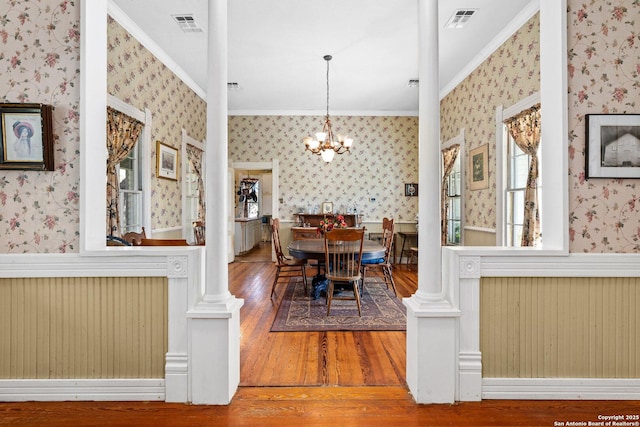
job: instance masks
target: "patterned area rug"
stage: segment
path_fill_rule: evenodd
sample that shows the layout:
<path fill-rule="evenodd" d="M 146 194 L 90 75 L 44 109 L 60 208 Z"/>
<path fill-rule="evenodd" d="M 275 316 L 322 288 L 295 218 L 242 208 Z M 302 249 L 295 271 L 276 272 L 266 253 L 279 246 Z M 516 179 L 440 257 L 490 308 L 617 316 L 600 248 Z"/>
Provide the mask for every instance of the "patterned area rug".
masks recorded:
<path fill-rule="evenodd" d="M 391 289 L 387 290 L 386 286 L 380 278 L 368 277 L 361 300 L 363 316 L 359 317 L 355 300 L 333 300 L 331 307 L 331 316 L 326 316 L 326 298 L 322 296 L 315 300 L 305 293 L 304 286 L 300 278 L 293 279 L 288 285 L 271 328 L 271 332 L 305 331 L 406 331 L 406 309 L 403 305 L 400 298 L 395 297 Z M 352 296 L 354 292 L 345 290 L 344 293 Z"/>

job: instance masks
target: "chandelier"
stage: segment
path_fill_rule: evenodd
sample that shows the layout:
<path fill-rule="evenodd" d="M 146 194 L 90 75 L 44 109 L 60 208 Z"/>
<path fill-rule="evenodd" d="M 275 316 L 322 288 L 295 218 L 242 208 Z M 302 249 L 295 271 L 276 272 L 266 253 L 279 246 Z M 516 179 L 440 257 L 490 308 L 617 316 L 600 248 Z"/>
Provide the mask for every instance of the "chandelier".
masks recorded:
<path fill-rule="evenodd" d="M 308 136 L 302 138 L 306 148 L 314 154 L 319 154 L 324 161 L 328 163 L 332 161 L 336 153 L 341 154 L 348 152 L 354 140 L 344 135 L 337 135 L 337 139 L 335 138 L 331 127 L 331 123 L 329 115 L 329 61 L 333 58 L 330 54 L 323 57 L 327 64 L 327 109 L 326 118 L 321 132 L 315 133 L 315 138 Z"/>

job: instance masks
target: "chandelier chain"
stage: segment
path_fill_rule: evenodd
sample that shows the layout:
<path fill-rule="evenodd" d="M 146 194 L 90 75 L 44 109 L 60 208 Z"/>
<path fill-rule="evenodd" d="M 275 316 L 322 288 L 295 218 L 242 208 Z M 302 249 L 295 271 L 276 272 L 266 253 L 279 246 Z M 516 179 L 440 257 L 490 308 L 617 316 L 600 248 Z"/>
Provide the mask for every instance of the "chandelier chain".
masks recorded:
<path fill-rule="evenodd" d="M 330 56 L 328 60 L 327 57 L 325 57 L 327 65 L 326 79 L 327 93 L 326 100 L 327 98 L 327 112 L 326 114 L 328 118 L 329 116 L 329 70 Z"/>

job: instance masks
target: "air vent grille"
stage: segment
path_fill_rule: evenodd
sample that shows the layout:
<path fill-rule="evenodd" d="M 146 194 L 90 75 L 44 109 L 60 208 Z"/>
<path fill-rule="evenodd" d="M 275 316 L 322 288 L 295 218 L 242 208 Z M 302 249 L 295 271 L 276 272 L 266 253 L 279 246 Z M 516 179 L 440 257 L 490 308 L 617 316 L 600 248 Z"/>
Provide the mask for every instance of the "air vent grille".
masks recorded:
<path fill-rule="evenodd" d="M 452 15 L 445 25 L 445 28 L 458 29 L 464 27 L 475 13 L 479 10 L 477 9 L 459 9 Z"/>
<path fill-rule="evenodd" d="M 202 28 L 197 24 L 193 16 L 194 15 L 186 14 L 184 15 L 172 15 L 173 18 L 182 30 L 182 31 L 186 33 L 203 32 Z"/>

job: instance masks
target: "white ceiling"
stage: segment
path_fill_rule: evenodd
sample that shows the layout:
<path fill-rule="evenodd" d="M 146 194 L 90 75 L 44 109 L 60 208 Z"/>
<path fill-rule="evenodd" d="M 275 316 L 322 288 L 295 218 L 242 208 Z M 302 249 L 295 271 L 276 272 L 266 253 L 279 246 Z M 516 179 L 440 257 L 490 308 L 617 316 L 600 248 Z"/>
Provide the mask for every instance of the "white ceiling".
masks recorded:
<path fill-rule="evenodd" d="M 228 0 L 228 82 L 238 82 L 239 90 L 229 90 L 229 113 L 266 114 L 323 114 L 326 110 L 326 63 L 323 58 L 326 53 L 334 56 L 330 64 L 330 114 L 414 114 L 418 109 L 418 89 L 408 87 L 408 80 L 418 78 L 418 53 L 417 0 Z M 439 0 L 441 94 L 445 93 L 518 28 L 538 9 L 538 0 Z M 207 0 L 110 0 L 109 12 L 120 21 L 133 21 L 124 26 L 157 55 L 163 52 L 175 62 L 171 68 L 188 81 L 202 97 L 206 91 Z M 479 9 L 464 29 L 445 29 L 444 25 L 456 9 Z M 184 33 L 172 19 L 175 14 L 192 14 L 204 31 L 200 33 Z"/>

